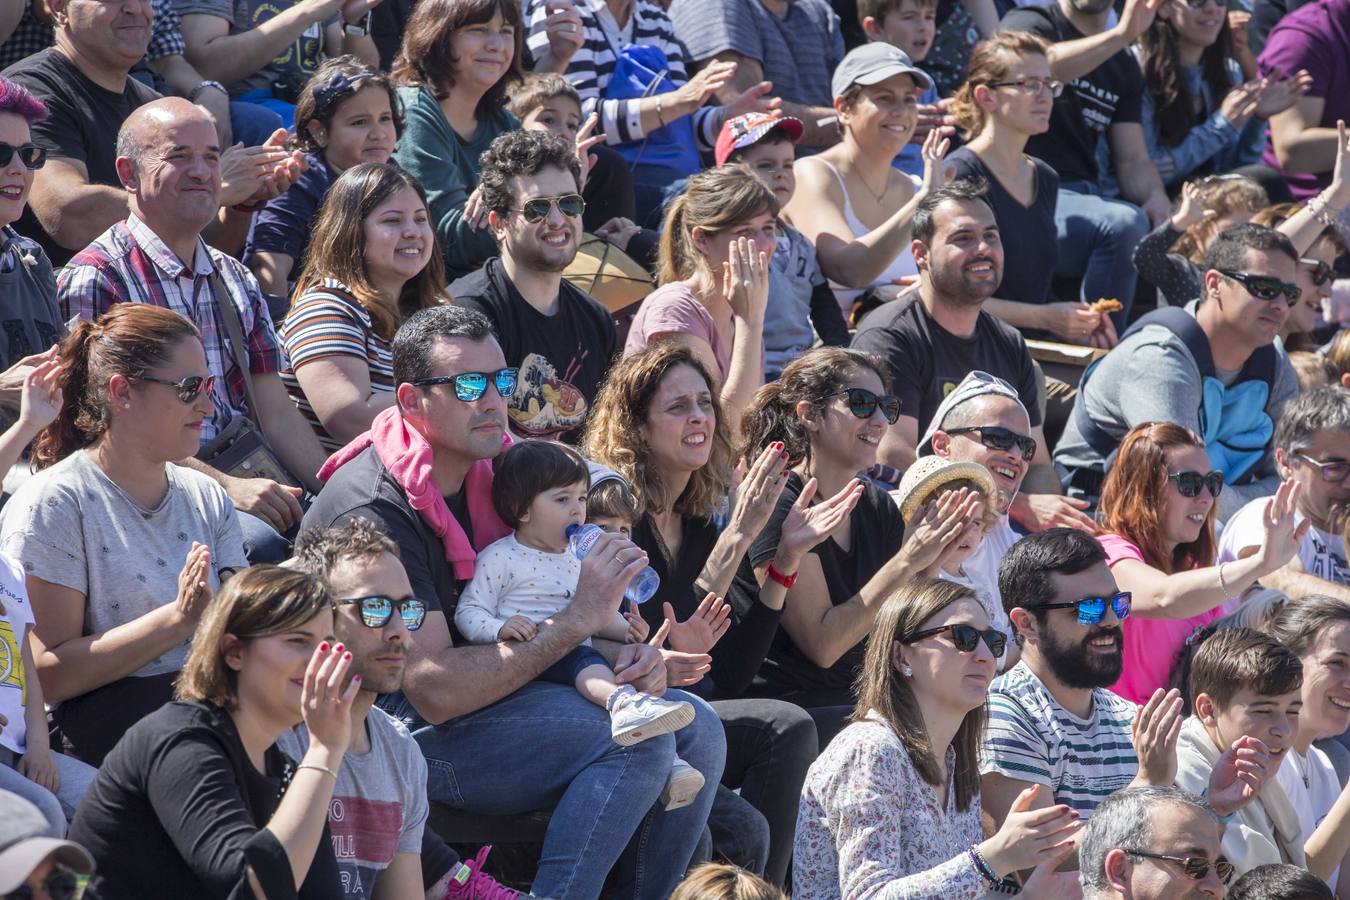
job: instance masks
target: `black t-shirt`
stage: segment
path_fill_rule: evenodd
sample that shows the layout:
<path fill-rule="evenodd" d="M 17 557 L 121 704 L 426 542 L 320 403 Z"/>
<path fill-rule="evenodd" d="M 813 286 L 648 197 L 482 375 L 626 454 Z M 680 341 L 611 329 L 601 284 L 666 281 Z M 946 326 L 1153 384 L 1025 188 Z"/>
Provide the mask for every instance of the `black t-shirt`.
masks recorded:
<path fill-rule="evenodd" d="M 1045 161 L 1057 172 L 1061 182 L 1098 181 L 1095 155 L 1099 139 L 1110 125 L 1139 121 L 1144 81 L 1139 65 L 1128 50 L 1121 50 L 1091 72 L 1067 84 L 1061 97 L 1054 101 L 1048 132 L 1031 137 L 1026 152 Z M 1011 11 L 1001 21 L 1000 30 L 1029 32 L 1054 43 L 1077 40 L 1086 37 L 1069 22 L 1056 4 L 1046 6 L 1022 7 Z"/>
<path fill-rule="evenodd" d="M 951 152 L 946 162 L 954 168 L 956 178 L 978 176 L 989 182 L 986 197 L 995 214 L 1004 252 L 1004 268 L 996 296 L 1000 299 L 1025 303 L 1052 303 L 1051 283 L 1058 260 L 1058 239 L 1055 214 L 1059 177 L 1051 167 L 1041 160 L 1032 158 L 1036 173 L 1035 196 L 1030 206 L 1024 206 L 1012 196 L 978 156 L 967 147 Z"/>
<path fill-rule="evenodd" d="M 343 895 L 327 823 L 302 887 L 296 891 L 288 855 L 278 839 L 264 827 L 277 809 L 290 761 L 274 744 L 265 754 L 266 772 L 258 772 L 250 763 L 233 721 L 225 711 L 208 702 L 170 702 L 135 725 L 107 757 L 81 803 L 70 829 L 69 838 L 90 850 L 97 867 L 84 896 L 89 900 L 142 900 L 147 897 L 183 898 L 253 896 L 247 885 L 247 870 L 252 867 L 269 900 L 325 900 Z"/>
<path fill-rule="evenodd" d="M 520 367 L 516 395 L 509 401 L 509 418 L 513 433 L 529 438 L 555 438 L 578 444 L 583 423 L 618 347 L 616 328 L 606 308 L 565 280 L 561 281 L 558 310 L 548 317 L 529 305 L 508 277 L 499 258 L 494 257 L 478 270 L 454 282 L 449 288 L 455 303 L 481 312 L 491 320 L 509 366 Z"/>
<path fill-rule="evenodd" d="M 925 431 L 945 396 L 970 372 L 978 369 L 1008 381 L 1018 392 L 1033 427 L 1040 424 L 1034 366 L 1024 340 L 1018 332 L 989 313 L 981 310 L 974 333 L 967 339 L 952 334 L 939 325 L 924 308 L 916 289 L 874 310 L 862 320 L 851 346 L 877 355 L 890 365 L 894 393 L 901 399 L 902 415 L 916 417 L 920 436 Z"/>
<path fill-rule="evenodd" d="M 810 551 L 819 559 L 832 605 L 841 605 L 854 596 L 901 548 L 904 525 L 899 509 L 888 493 L 869 482 L 850 517 L 850 548 L 846 553 L 831 537 Z M 784 629 L 779 629 L 775 635 L 770 653 L 761 670 L 761 675 L 771 694 L 786 694 L 797 691 L 849 691 L 863 662 L 865 640 L 848 651 L 828 669 L 821 669 L 799 649 Z M 789 477 L 768 524 L 752 545 L 750 560 L 755 567 L 770 562 L 776 554 L 783 522 L 803 487 L 802 479 L 794 472 Z"/>
<path fill-rule="evenodd" d="M 54 48 L 48 48 L 13 65 L 0 74 L 28 88 L 46 105 L 49 117 L 32 125 L 33 142 L 47 149 L 49 156 L 84 163 L 90 184 L 121 187 L 115 168 L 116 135 L 127 116 L 137 108 L 160 97 L 155 91 L 132 78 L 127 78 L 122 93 L 106 90 L 89 79 L 69 60 Z M 30 204 L 16 226 L 19 233 L 37 240 L 57 267 L 63 265 L 81 248 L 67 249 L 56 244 L 40 225 Z"/>

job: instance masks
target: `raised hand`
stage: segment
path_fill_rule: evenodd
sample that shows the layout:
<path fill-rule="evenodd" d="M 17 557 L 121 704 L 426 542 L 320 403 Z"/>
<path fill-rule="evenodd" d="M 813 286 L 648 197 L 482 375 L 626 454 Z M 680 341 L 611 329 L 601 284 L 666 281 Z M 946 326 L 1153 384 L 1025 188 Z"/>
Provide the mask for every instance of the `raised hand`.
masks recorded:
<path fill-rule="evenodd" d="M 758 535 L 767 524 L 773 512 L 790 473 L 786 467 L 788 458 L 782 442 L 771 442 L 759 455 L 749 468 L 737 489 L 735 504 L 727 527 L 739 535 Z"/>
<path fill-rule="evenodd" d="M 1337 149 L 1333 172 L 1333 176 L 1325 196 L 1329 198 L 1330 204 L 1338 210 L 1350 203 L 1350 167 L 1347 163 L 1347 157 L 1350 157 L 1350 138 L 1344 120 L 1337 120 Z"/>
<path fill-rule="evenodd" d="M 1235 86 L 1227 92 L 1221 102 L 1220 111 L 1233 127 L 1241 127 L 1253 113 L 1257 111 L 1259 99 L 1266 89 L 1266 79 L 1259 79 Z"/>
<path fill-rule="evenodd" d="M 741 236 L 729 247 L 729 258 L 724 264 L 723 294 L 736 317 L 748 322 L 762 324 L 768 297 L 770 275 L 767 255 L 758 249 L 753 242 Z"/>
<path fill-rule="evenodd" d="M 352 662 L 352 654 L 340 643 L 332 645 L 325 641 L 318 645 L 307 667 L 303 681 L 300 712 L 312 742 L 340 754 L 345 752 L 350 743 L 351 733 L 351 707 L 361 685 L 361 675 L 354 675 L 349 684 L 344 684 Z"/>
<path fill-rule="evenodd" d="M 1011 806 L 1008 814 L 998 831 L 979 845 L 980 852 L 996 874 L 1005 875 L 1015 871 L 1035 868 L 1047 862 L 1059 863 L 1076 848 L 1076 839 L 1083 826 L 1079 814 L 1062 804 L 1031 810 L 1031 805 L 1044 786 L 1036 784 L 1020 793 Z"/>
<path fill-rule="evenodd" d="M 983 503 L 981 495 L 965 488 L 954 491 L 946 491 L 938 499 L 927 503 L 906 527 L 901 550 L 896 559 L 905 558 L 909 563 L 925 573 L 929 572 L 952 542 L 959 539 L 962 533 L 978 512 Z"/>
<path fill-rule="evenodd" d="M 482 198 L 481 187 L 475 187 L 466 200 L 462 217 L 463 221 L 475 229 L 484 229 L 488 226 L 487 213 Z"/>
<path fill-rule="evenodd" d="M 953 167 L 948 166 L 945 159 L 951 144 L 941 128 L 934 128 L 926 136 L 921 147 L 921 156 L 924 168 L 922 191 L 928 193 L 935 191 L 948 181 L 954 172 Z"/>
<path fill-rule="evenodd" d="M 674 92 L 676 101 L 695 109 L 703 105 L 718 91 L 730 81 L 736 71 L 737 63 L 728 61 L 712 61 L 699 70 L 691 79 Z M 668 113 L 665 117 L 668 124 L 671 118 Z"/>
<path fill-rule="evenodd" d="M 775 562 L 792 565 L 790 569 L 775 568 L 789 574 L 796 569 L 796 564 L 811 550 L 829 537 L 846 522 L 864 492 L 864 485 L 860 479 L 854 479 L 835 495 L 813 506 L 810 502 L 816 495 L 817 481 L 812 477 L 804 486 L 798 498 L 789 511 L 782 524 Z"/>
<path fill-rule="evenodd" d="M 592 113 L 579 129 L 575 139 L 575 151 L 581 171 L 579 181 L 580 189 L 584 190 L 591 168 L 597 163 L 597 156 L 589 152 L 593 147 L 604 142 L 606 137 L 603 132 L 597 135 L 592 134 L 600 121 L 599 113 Z"/>
<path fill-rule="evenodd" d="M 726 120 L 751 113 L 775 113 L 780 109 L 782 102 L 781 98 L 769 96 L 773 88 L 772 81 L 761 81 L 744 91 L 723 107 Z"/>
<path fill-rule="evenodd" d="M 1164 0 L 1127 0 L 1116 28 L 1124 35 L 1126 44 L 1132 44 L 1151 26 Z"/>
<path fill-rule="evenodd" d="M 1299 524 L 1296 519 L 1297 505 L 1302 492 L 1302 485 L 1290 479 L 1282 482 L 1274 495 L 1267 503 L 1262 518 L 1263 536 L 1256 555 L 1263 561 L 1261 575 L 1269 574 L 1281 568 L 1297 556 L 1303 539 L 1311 525 L 1311 520 L 1306 520 Z"/>
<path fill-rule="evenodd" d="M 1132 726 L 1132 741 L 1140 764 L 1136 783 L 1160 786 L 1173 784 L 1177 769 L 1177 743 L 1182 723 L 1182 699 L 1178 690 L 1174 689 L 1165 692 L 1158 688 L 1137 714 Z"/>
<path fill-rule="evenodd" d="M 1271 755 L 1265 744 L 1255 737 L 1244 735 L 1236 740 L 1219 758 L 1212 771 L 1206 798 L 1221 816 L 1226 816 L 1238 811 L 1255 799 L 1270 774 Z"/>
<path fill-rule="evenodd" d="M 732 626 L 729 618 L 732 607 L 713 593 L 709 592 L 690 617 L 683 622 L 678 621 L 674 608 L 669 602 L 663 604 L 664 619 L 663 630 L 672 650 L 685 653 L 707 654 Z"/>
<path fill-rule="evenodd" d="M 209 582 L 211 561 L 211 551 L 207 545 L 194 541 L 178 578 L 178 591 L 175 603 L 178 615 L 185 622 L 194 626 L 214 596 Z"/>
<path fill-rule="evenodd" d="M 570 61 L 575 54 L 585 43 L 585 32 L 581 17 L 573 0 L 549 0 L 545 5 L 545 29 L 550 51 L 555 60 L 562 62 Z"/>
<path fill-rule="evenodd" d="M 56 419 L 63 404 L 63 392 L 60 381 L 63 370 L 59 355 L 53 354 L 43 357 L 41 362 L 25 374 L 21 391 L 18 422 L 25 428 L 35 433 L 48 425 Z"/>

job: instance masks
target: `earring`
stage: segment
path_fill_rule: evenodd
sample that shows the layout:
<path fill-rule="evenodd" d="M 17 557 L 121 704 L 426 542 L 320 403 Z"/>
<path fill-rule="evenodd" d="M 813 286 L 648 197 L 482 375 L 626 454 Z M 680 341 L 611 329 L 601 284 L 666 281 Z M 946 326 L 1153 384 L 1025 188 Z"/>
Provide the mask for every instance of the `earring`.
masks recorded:
<path fill-rule="evenodd" d="M 913 671 L 911 667 L 907 665 L 901 665 L 901 674 L 905 677 L 912 677 Z"/>

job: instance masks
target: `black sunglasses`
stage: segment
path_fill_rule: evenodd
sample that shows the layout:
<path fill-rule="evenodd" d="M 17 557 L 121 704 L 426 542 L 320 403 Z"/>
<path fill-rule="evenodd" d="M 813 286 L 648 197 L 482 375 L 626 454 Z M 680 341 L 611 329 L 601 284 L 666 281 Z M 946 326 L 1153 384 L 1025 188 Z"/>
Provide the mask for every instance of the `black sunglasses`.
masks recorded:
<path fill-rule="evenodd" d="M 978 432 L 982 444 L 989 448 L 1001 451 L 1006 451 L 1017 445 L 1024 460 L 1029 461 L 1034 458 L 1038 446 L 1035 439 L 1001 427 L 981 427 L 963 427 L 951 429 L 943 429 L 951 436 Z"/>
<path fill-rule="evenodd" d="M 1231 270 L 1219 269 L 1220 274 L 1242 284 L 1248 293 L 1260 300 L 1271 302 L 1283 295 L 1290 305 L 1297 302 L 1301 296 L 1301 289 L 1295 284 L 1284 282 L 1277 278 L 1271 276 L 1259 275 Z"/>
<path fill-rule="evenodd" d="M 411 382 L 414 386 L 425 387 L 443 384 L 454 384 L 456 398 L 464 402 L 478 401 L 484 394 L 490 381 L 494 384 L 500 396 L 506 398 L 514 395 L 518 378 L 518 368 L 508 367 L 492 373 L 475 372 L 449 376 L 439 376 L 422 379 Z"/>
<path fill-rule="evenodd" d="M 1127 855 L 1177 863 L 1189 878 L 1198 881 L 1206 877 L 1212 865 L 1222 883 L 1228 884 L 1234 874 L 1235 866 L 1221 854 L 1213 864 L 1207 857 L 1181 857 L 1135 850 L 1127 848 L 1121 848 Z"/>
<path fill-rule="evenodd" d="M 1168 479 L 1176 483 L 1178 491 L 1183 497 L 1192 498 L 1197 497 L 1202 489 L 1207 489 L 1213 498 L 1217 498 L 1223 489 L 1225 477 L 1223 471 L 1215 470 L 1205 473 L 1188 470 L 1181 472 L 1168 474 Z"/>
<path fill-rule="evenodd" d="M 580 194 L 567 194 L 562 196 L 533 198 L 523 203 L 520 212 L 525 222 L 529 224 L 535 224 L 547 217 L 551 209 L 555 205 L 563 215 L 572 218 L 578 218 L 584 213 L 586 206 L 585 201 Z"/>
<path fill-rule="evenodd" d="M 1132 592 L 1120 591 L 1109 597 L 1086 597 L 1066 602 L 1043 604 L 1031 608 L 1049 610 L 1071 608 L 1077 608 L 1078 624 L 1091 625 L 1099 624 L 1104 617 L 1106 609 L 1109 605 L 1118 621 L 1122 622 L 1130 616 L 1132 605 Z"/>
<path fill-rule="evenodd" d="M 6 143 L 0 141 L 0 167 L 8 166 L 16 153 L 25 167 L 30 170 L 36 170 L 43 167 L 47 154 L 46 149 L 30 143 L 17 146 Z"/>
<path fill-rule="evenodd" d="M 1315 287 L 1322 287 L 1334 279 L 1335 273 L 1333 266 L 1325 261 L 1306 258 L 1300 258 L 1298 263 L 1309 268 L 1309 278 Z"/>
<path fill-rule="evenodd" d="M 893 424 L 898 420 L 901 408 L 899 398 L 893 395 L 878 395 L 868 389 L 860 388 L 850 388 L 824 396 L 821 400 L 827 400 L 839 396 L 847 396 L 849 410 L 856 418 L 869 419 L 879 407 L 888 423 Z"/>
<path fill-rule="evenodd" d="M 58 866 L 43 882 L 41 887 L 52 900 L 72 900 L 76 895 L 79 885 L 78 877 L 72 871 L 62 866 Z M 32 900 L 35 896 L 34 888 L 24 885 L 5 895 L 5 900 Z"/>
<path fill-rule="evenodd" d="M 391 619 L 396 607 L 406 628 L 410 631 L 415 631 L 421 628 L 427 614 L 427 604 L 414 596 L 397 600 L 384 595 L 374 595 L 364 597 L 341 599 L 334 601 L 340 605 L 354 604 L 359 606 L 359 612 L 363 625 L 370 628 L 383 628 Z"/>
<path fill-rule="evenodd" d="M 201 375 L 188 376 L 178 381 L 172 381 L 147 375 L 141 375 L 140 380 L 173 387 L 177 390 L 178 399 L 184 403 L 191 403 L 203 393 L 210 394 L 216 381 L 216 375 L 199 376 Z"/>
<path fill-rule="evenodd" d="M 901 644 L 912 644 L 920 640 L 950 631 L 954 646 L 960 652 L 966 653 L 975 651 L 979 641 L 983 640 L 993 656 L 997 658 L 1003 655 L 1006 645 L 1006 635 L 994 628 L 980 629 L 968 624 L 950 624 L 917 632 L 901 640 Z"/>

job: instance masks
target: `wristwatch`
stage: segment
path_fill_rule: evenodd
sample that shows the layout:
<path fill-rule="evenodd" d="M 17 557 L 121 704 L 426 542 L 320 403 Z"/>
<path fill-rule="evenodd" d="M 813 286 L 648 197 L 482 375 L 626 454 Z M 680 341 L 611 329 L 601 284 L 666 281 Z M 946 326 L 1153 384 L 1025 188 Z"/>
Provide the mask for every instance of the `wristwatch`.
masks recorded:
<path fill-rule="evenodd" d="M 369 35 L 370 12 L 368 11 L 358 23 L 354 23 L 344 22 L 343 30 L 345 35 L 356 37 L 364 37 Z"/>
<path fill-rule="evenodd" d="M 218 81 L 212 80 L 203 80 L 190 91 L 187 97 L 188 100 L 195 103 L 197 99 L 204 90 L 211 88 L 218 90 L 227 97 L 229 96 L 228 92 L 224 85 Z"/>
<path fill-rule="evenodd" d="M 796 582 L 799 572 L 794 572 L 790 575 L 786 575 L 778 571 L 771 560 L 767 569 L 767 576 L 785 588 L 790 590 Z"/>

